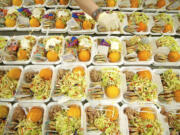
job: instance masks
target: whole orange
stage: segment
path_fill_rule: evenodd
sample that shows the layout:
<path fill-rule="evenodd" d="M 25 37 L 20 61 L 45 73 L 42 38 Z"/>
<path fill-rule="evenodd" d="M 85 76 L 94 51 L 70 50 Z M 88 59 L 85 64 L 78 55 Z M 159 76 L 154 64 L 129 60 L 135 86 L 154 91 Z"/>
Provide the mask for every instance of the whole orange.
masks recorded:
<path fill-rule="evenodd" d="M 14 27 L 16 24 L 16 20 L 8 18 L 5 20 L 5 23 L 6 27 Z"/>
<path fill-rule="evenodd" d="M 48 51 L 47 56 L 48 61 L 52 61 L 53 62 L 58 60 L 58 54 L 54 51 Z"/>
<path fill-rule="evenodd" d="M 35 2 L 35 4 L 42 4 L 40 5 L 44 4 L 44 0 L 34 0 Z"/>
<path fill-rule="evenodd" d="M 84 50 L 80 50 L 80 52 L 78 54 L 78 59 L 81 61 L 86 62 L 90 60 L 91 55 L 89 51 L 90 50 L 88 50 L 82 49 Z"/>
<path fill-rule="evenodd" d="M 155 120 L 155 116 L 154 111 L 150 108 L 146 107 L 142 107 L 144 108 L 141 108 L 140 116 L 142 119 Z"/>
<path fill-rule="evenodd" d="M 137 32 L 138 31 L 139 32 L 144 31 L 142 32 L 146 32 L 147 28 L 147 25 L 145 23 L 141 22 L 138 24 Z"/>
<path fill-rule="evenodd" d="M 78 67 L 73 68 L 72 72 L 74 73 L 78 73 L 82 76 L 86 75 L 85 74 L 85 70 L 84 67 L 80 66 L 76 66 Z"/>
<path fill-rule="evenodd" d="M 176 90 L 174 93 L 174 98 L 176 102 L 180 102 L 180 90 Z"/>
<path fill-rule="evenodd" d="M 172 32 L 173 28 L 171 24 L 166 24 L 164 27 L 163 33 Z"/>
<path fill-rule="evenodd" d="M 137 72 L 137 73 L 140 78 L 152 80 L 152 76 L 150 71 L 148 70 L 143 70 L 145 71 L 141 71 Z"/>
<path fill-rule="evenodd" d="M 81 110 L 79 106 L 75 105 L 71 105 L 67 112 L 67 114 L 69 117 L 73 117 L 77 118 L 81 117 Z"/>
<path fill-rule="evenodd" d="M 120 61 L 120 59 L 121 57 L 119 52 L 112 52 L 110 53 L 109 53 L 108 57 L 110 62 L 116 62 Z"/>
<path fill-rule="evenodd" d="M 43 114 L 43 110 L 41 108 L 37 107 L 33 107 L 28 113 L 27 115 L 27 119 L 32 121 L 33 122 L 40 122 L 38 121 L 42 120 Z"/>
<path fill-rule="evenodd" d="M 164 0 L 158 0 L 157 3 L 157 7 L 160 8 L 161 8 L 166 5 L 166 1 Z"/>
<path fill-rule="evenodd" d="M 40 25 L 40 23 L 38 19 L 33 17 L 30 19 L 30 26 L 33 27 L 39 27 Z"/>
<path fill-rule="evenodd" d="M 15 6 L 21 6 L 22 4 L 22 0 L 12 0 L 12 5 Z"/>
<path fill-rule="evenodd" d="M 170 51 L 168 55 L 168 60 L 171 62 L 176 62 L 180 60 L 180 56 L 179 52 L 175 51 Z"/>
<path fill-rule="evenodd" d="M 52 77 L 52 70 L 48 68 L 43 68 L 45 69 L 41 69 L 39 73 L 39 76 L 44 79 L 46 80 L 50 80 Z"/>
<path fill-rule="evenodd" d="M 28 59 L 28 55 L 26 50 L 19 50 L 17 54 L 18 58 L 18 60 L 24 60 Z"/>
<path fill-rule="evenodd" d="M 140 61 L 146 61 L 150 58 L 151 54 L 150 51 L 139 51 L 138 53 L 138 57 Z"/>
<path fill-rule="evenodd" d="M 15 68 L 11 69 L 8 73 L 8 76 L 9 78 L 18 80 L 20 77 L 21 73 L 21 69 L 17 68 Z"/>
<path fill-rule="evenodd" d="M 57 29 L 64 29 L 66 27 L 64 22 L 60 19 L 57 19 L 55 25 Z"/>
<path fill-rule="evenodd" d="M 83 22 L 82 27 L 84 30 L 88 30 L 92 29 L 93 26 L 91 22 L 87 20 L 86 20 L 84 21 Z"/>
<path fill-rule="evenodd" d="M 58 2 L 62 5 L 67 5 L 69 1 L 70 0 L 61 0 Z"/>
<path fill-rule="evenodd" d="M 111 121 L 117 120 L 119 116 L 119 113 L 117 108 L 113 106 L 108 106 L 105 108 L 106 112 L 105 110 L 106 114 L 106 115 L 109 119 L 110 118 Z"/>
<path fill-rule="evenodd" d="M 117 98 L 119 96 L 120 92 L 119 88 L 118 88 L 115 86 L 108 86 L 106 89 L 106 95 L 110 98 Z"/>
<path fill-rule="evenodd" d="M 115 7 L 116 5 L 116 1 L 114 0 L 107 0 L 107 7 Z"/>

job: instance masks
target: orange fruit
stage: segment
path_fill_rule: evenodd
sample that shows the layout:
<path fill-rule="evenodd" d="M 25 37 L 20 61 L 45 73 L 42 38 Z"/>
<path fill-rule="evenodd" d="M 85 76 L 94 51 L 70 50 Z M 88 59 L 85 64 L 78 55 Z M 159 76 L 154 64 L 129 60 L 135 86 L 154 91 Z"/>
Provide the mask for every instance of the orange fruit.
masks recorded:
<path fill-rule="evenodd" d="M 85 70 L 84 67 L 80 66 L 73 68 L 72 72 L 74 73 L 78 73 L 82 76 L 86 75 L 85 74 Z"/>
<path fill-rule="evenodd" d="M 140 61 L 146 61 L 150 58 L 151 54 L 150 51 L 139 51 L 138 53 L 138 57 Z"/>
<path fill-rule="evenodd" d="M 163 33 L 172 32 L 173 28 L 171 24 L 168 24 L 164 26 L 164 28 Z"/>
<path fill-rule="evenodd" d="M 34 0 L 35 2 L 35 4 L 42 4 L 40 5 L 44 4 L 44 0 Z"/>
<path fill-rule="evenodd" d="M 21 73 L 21 69 L 17 68 L 15 68 L 11 69 L 8 73 L 8 76 L 9 78 L 18 80 L 20 77 Z"/>
<path fill-rule="evenodd" d="M 43 110 L 41 108 L 37 107 L 33 107 L 28 113 L 27 115 L 27 119 L 32 121 L 33 122 L 40 122 L 38 121 L 42 120 L 43 114 Z"/>
<path fill-rule="evenodd" d="M 48 68 L 46 68 L 42 69 L 39 73 L 39 76 L 44 79 L 46 80 L 50 80 L 52 77 L 52 70 Z"/>
<path fill-rule="evenodd" d="M 56 21 L 55 25 L 57 29 L 64 29 L 66 27 L 64 22 L 60 19 L 56 20 Z"/>
<path fill-rule="evenodd" d="M 8 107 L 4 105 L 0 105 L 0 109 L 1 111 L 0 115 L 0 119 L 5 119 L 7 116 L 9 112 L 9 108 Z"/>
<path fill-rule="evenodd" d="M 145 23 L 141 22 L 138 24 L 137 32 L 138 31 L 139 32 L 143 31 L 144 33 L 147 29 L 147 25 Z"/>
<path fill-rule="evenodd" d="M 91 22 L 87 20 L 86 20 L 84 21 L 83 22 L 82 27 L 84 30 L 88 30 L 92 29 L 93 26 Z"/>
<path fill-rule="evenodd" d="M 21 6 L 22 4 L 22 0 L 12 0 L 12 5 L 15 6 Z"/>
<path fill-rule="evenodd" d="M 33 27 L 39 27 L 40 25 L 40 23 L 38 19 L 33 17 L 30 19 L 30 26 Z"/>
<path fill-rule="evenodd" d="M 81 116 L 81 110 L 79 106 L 75 105 L 71 105 L 67 112 L 67 114 L 69 117 L 80 118 Z"/>
<path fill-rule="evenodd" d="M 118 88 L 115 86 L 108 86 L 106 89 L 106 95 L 110 98 L 115 98 L 119 96 L 120 92 L 119 88 Z"/>
<path fill-rule="evenodd" d="M 147 79 L 152 80 L 152 76 L 150 71 L 148 70 L 143 70 L 145 71 L 141 71 L 137 72 L 139 77 L 143 79 Z"/>
<path fill-rule="evenodd" d="M 5 23 L 6 27 L 14 27 L 16 24 L 16 20 L 8 18 L 5 20 Z"/>
<path fill-rule="evenodd" d="M 48 61 L 53 61 L 51 62 L 56 61 L 58 60 L 58 54 L 54 51 L 48 51 L 47 56 Z"/>
<path fill-rule="evenodd" d="M 145 120 L 155 120 L 155 116 L 154 112 L 151 108 L 147 107 L 145 107 L 141 108 L 142 113 L 141 111 L 140 113 L 140 117 Z"/>
<path fill-rule="evenodd" d="M 62 5 L 67 5 L 69 1 L 70 0 L 61 0 L 58 2 Z"/>
<path fill-rule="evenodd" d="M 176 62 L 180 60 L 180 56 L 179 52 L 175 51 L 170 51 L 168 55 L 168 60 L 171 62 Z"/>
<path fill-rule="evenodd" d="M 115 7 L 116 5 L 116 1 L 114 0 L 107 0 L 107 7 Z"/>
<path fill-rule="evenodd" d="M 110 53 L 109 53 L 108 57 L 110 62 L 116 62 L 120 61 L 120 59 L 121 57 L 119 52 L 112 52 Z"/>
<path fill-rule="evenodd" d="M 180 102 L 180 90 L 176 90 L 174 93 L 174 98 L 176 102 Z"/>
<path fill-rule="evenodd" d="M 108 106 L 104 109 L 107 110 L 105 112 L 107 117 L 110 118 L 111 121 L 117 120 L 119 116 L 119 113 L 117 108 L 113 106 Z"/>
<path fill-rule="evenodd" d="M 19 50 L 17 54 L 18 58 L 18 60 L 24 60 L 28 59 L 28 55 L 26 50 Z"/>
<path fill-rule="evenodd" d="M 138 8 L 139 6 L 139 1 L 137 0 L 130 0 L 131 6 L 131 8 Z"/>
<path fill-rule="evenodd" d="M 157 7 L 160 8 L 164 7 L 166 5 L 166 1 L 164 0 L 158 0 L 157 3 Z"/>
<path fill-rule="evenodd" d="M 90 50 L 81 49 L 83 50 L 80 50 L 79 54 L 78 52 L 78 59 L 81 61 L 86 62 L 90 60 L 91 55 L 89 51 Z"/>

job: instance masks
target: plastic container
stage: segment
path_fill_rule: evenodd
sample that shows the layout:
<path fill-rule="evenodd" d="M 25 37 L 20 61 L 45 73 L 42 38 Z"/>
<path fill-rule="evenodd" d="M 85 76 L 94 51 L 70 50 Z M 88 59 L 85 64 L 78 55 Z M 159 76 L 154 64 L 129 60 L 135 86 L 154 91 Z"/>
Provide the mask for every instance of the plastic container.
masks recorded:
<path fill-rule="evenodd" d="M 48 102 L 50 100 L 52 93 L 52 92 L 54 85 L 54 81 L 55 83 L 54 78 L 55 74 L 54 71 L 54 67 L 49 65 L 42 65 L 44 66 L 38 65 L 30 65 L 25 67 L 23 72 L 22 73 L 20 80 L 20 82 L 18 86 L 18 90 L 15 96 L 16 100 L 16 101 L 21 102 L 30 102 L 32 103 L 39 102 L 43 103 L 41 102 Z M 24 77 L 25 73 L 31 71 L 37 72 L 39 73 L 41 69 L 45 69 L 43 68 L 48 68 L 52 70 L 53 74 L 52 75 L 51 84 L 50 88 L 51 87 L 49 91 L 50 91 L 49 93 L 49 97 L 45 99 L 38 99 L 40 100 L 33 98 L 35 97 L 30 98 L 30 100 L 28 97 L 30 96 L 28 95 L 23 95 L 19 93 L 22 86 L 22 84 L 27 84 L 27 82 L 25 82 Z M 28 98 L 29 99 L 23 99 L 22 98 Z M 31 84 L 33 83 L 28 83 Z"/>
<path fill-rule="evenodd" d="M 167 0 L 166 12 L 176 13 L 180 13 L 179 10 L 180 12 L 179 8 L 177 11 L 177 9 L 172 10 L 168 10 L 168 5 L 172 3 L 170 2 L 173 0 Z M 180 6 L 180 1 L 176 0 L 173 2 L 176 2 L 172 5 L 178 5 L 177 7 L 178 9 Z"/>
<path fill-rule="evenodd" d="M 94 87 L 90 87 L 90 83 L 92 83 L 91 80 L 90 75 L 90 71 L 94 69 L 96 70 L 100 70 L 108 68 L 110 68 L 110 72 L 112 68 L 113 70 L 113 68 L 119 70 L 119 72 L 121 72 L 119 68 L 116 66 L 91 66 L 89 67 L 88 68 L 88 89 L 86 91 L 87 100 L 90 102 L 97 102 L 101 103 L 102 101 L 102 103 L 106 101 L 108 101 L 112 103 L 114 103 L 121 102 L 123 98 L 123 94 L 126 89 L 126 81 L 125 76 L 122 72 L 121 75 L 121 83 L 119 87 L 120 87 L 120 93 L 118 97 L 114 98 L 109 98 L 105 93 L 105 89 L 102 87 L 104 94 L 102 98 L 103 99 L 93 99 L 88 96 L 88 90 Z M 96 85 L 95 87 L 97 87 Z"/>
<path fill-rule="evenodd" d="M 42 121 L 42 134 L 44 134 L 44 131 L 43 131 L 45 124 L 46 109 L 46 105 L 41 103 L 15 103 L 12 108 L 12 110 L 9 116 L 8 122 L 6 126 L 5 134 L 10 134 L 8 130 L 8 125 L 11 124 L 12 120 L 12 117 L 15 110 L 15 108 L 19 106 L 20 107 L 22 107 L 25 112 L 25 113 L 27 117 L 28 112 L 28 108 L 29 110 L 34 107 L 39 107 L 43 109 L 44 111 Z"/>
<path fill-rule="evenodd" d="M 81 64 L 90 65 L 92 63 L 93 59 L 93 54 L 95 50 L 94 39 L 92 36 L 86 36 L 90 38 L 92 42 L 91 50 L 90 54 L 91 52 L 90 60 L 86 62 L 80 61 L 78 58 L 78 56 L 76 56 L 76 60 L 72 62 L 70 62 L 62 60 L 62 63 L 65 64 Z M 77 37 L 75 38 L 80 39 L 78 38 L 85 35 L 80 35 L 82 36 L 66 36 L 64 46 L 63 53 L 63 57 L 65 54 L 66 40 L 70 39 L 72 37 Z"/>
<path fill-rule="evenodd" d="M 0 70 L 3 70 L 8 71 L 14 68 L 18 68 L 21 69 L 21 75 L 22 77 L 23 67 L 21 66 L 0 66 Z M 3 101 L 8 102 L 13 102 L 15 100 L 15 96 L 18 88 L 19 82 L 20 84 L 20 80 L 19 78 L 15 91 L 14 89 L 15 93 L 12 98 L 7 99 L 3 98 L 0 98 L 0 101 L 2 101 L 5 102 Z M 21 78 L 21 77 L 20 76 L 20 78 Z"/>
<path fill-rule="evenodd" d="M 161 79 L 160 74 L 164 73 L 166 70 L 169 70 L 167 69 L 154 69 L 153 72 L 155 75 L 157 79 L 156 78 L 156 83 L 157 81 L 160 87 L 159 92 L 158 90 L 158 95 L 162 92 L 164 91 L 163 85 Z M 179 103 L 174 100 L 171 102 L 170 103 L 162 102 L 158 100 L 158 102 L 160 105 L 171 106 L 175 106 L 179 105 L 180 107 L 180 101 Z M 178 74 L 179 76 L 180 74 L 180 70 L 178 69 L 172 69 L 173 71 L 174 72 Z"/>
<path fill-rule="evenodd" d="M 135 11 L 142 10 L 143 9 L 142 4 L 143 6 L 143 0 L 142 1 L 142 2 L 139 6 L 138 8 L 131 8 L 130 6 L 128 7 L 129 6 L 125 7 L 119 7 L 122 5 L 126 5 L 126 3 L 128 3 L 131 5 L 130 3 L 130 0 L 119 0 L 119 2 L 118 6 L 119 4 L 118 8 L 119 10 L 126 11 Z M 129 1 L 129 2 L 128 2 L 128 1 Z"/>
<path fill-rule="evenodd" d="M 32 2 L 32 0 L 23 0 L 24 2 L 23 3 L 23 7 L 27 8 L 32 7 L 45 7 L 46 0 L 44 0 L 44 3 L 42 4 L 35 4 L 35 0 L 33 5 L 33 2 L 31 5 L 31 3 L 28 5 L 26 4 L 27 2 Z"/>
<path fill-rule="evenodd" d="M 13 64 L 11 65 L 20 64 L 24 64 L 22 65 L 29 64 L 30 63 L 32 55 L 32 53 L 36 45 L 37 41 L 37 37 L 33 35 L 20 35 L 22 36 L 18 36 L 10 37 L 9 42 L 10 44 L 10 39 L 15 39 L 19 41 L 20 41 L 26 37 L 31 36 L 35 38 L 36 42 L 34 46 L 32 48 L 32 52 L 31 50 L 30 56 L 28 60 L 19 60 L 11 61 L 5 60 L 5 59 L 4 57 L 3 63 L 6 64 Z"/>
<path fill-rule="evenodd" d="M 81 128 L 84 129 L 84 125 L 83 121 L 84 119 L 84 115 L 83 106 L 81 102 L 74 101 L 72 102 L 61 102 L 63 103 L 56 102 L 52 102 L 47 105 L 47 109 L 45 117 L 45 123 L 44 130 L 44 134 L 49 134 L 47 132 L 49 131 L 47 127 L 48 124 L 50 120 L 49 119 L 49 114 L 50 108 L 57 105 L 63 108 L 68 109 L 68 106 L 73 105 L 78 105 L 81 109 Z"/>
<path fill-rule="evenodd" d="M 55 0 L 57 1 L 57 3 L 56 5 L 48 5 L 48 1 L 49 2 L 53 0 L 46 0 L 45 5 L 47 8 L 60 8 L 58 7 L 63 8 L 67 8 L 69 5 L 71 0 L 69 0 L 68 4 L 66 5 L 61 5 L 58 1 L 59 0 Z"/>
<path fill-rule="evenodd" d="M 38 37 L 38 41 L 34 49 L 33 50 L 32 56 L 31 59 L 32 64 L 40 64 L 44 65 L 51 64 L 60 64 L 62 61 L 62 55 L 64 51 L 64 47 L 65 41 L 64 36 L 53 35 L 53 36 L 40 36 Z M 62 39 L 62 44 L 61 42 L 62 46 L 61 55 L 60 54 L 59 60 L 54 62 L 55 61 L 50 62 L 52 61 L 48 61 L 47 56 L 46 59 L 45 61 L 41 61 L 35 60 L 34 55 L 35 57 L 35 53 L 37 49 L 37 46 L 40 44 L 39 41 L 42 37 L 44 39 L 45 38 L 54 37 L 54 36 L 57 37 L 61 37 Z"/>
<path fill-rule="evenodd" d="M 130 71 L 136 73 L 140 71 L 142 71 L 147 70 L 151 72 L 152 78 L 152 82 L 156 84 L 157 88 L 157 98 L 156 98 L 151 101 L 143 101 L 139 100 L 131 101 L 127 100 L 124 96 L 125 92 L 127 92 L 127 80 L 126 83 L 126 88 L 123 92 L 123 96 L 122 97 L 124 102 L 130 104 L 136 104 L 141 103 L 139 104 L 151 103 L 155 103 L 155 105 L 158 101 L 158 91 L 160 90 L 161 86 L 161 85 L 157 83 L 157 79 L 152 70 L 150 69 L 152 68 L 141 66 L 133 66 L 129 67 L 122 67 L 121 70 L 122 72 L 126 71 Z"/>
<path fill-rule="evenodd" d="M 148 41 L 148 44 L 150 44 L 152 48 L 152 54 L 151 58 L 147 61 L 140 61 L 137 56 L 136 61 L 130 62 L 132 61 L 127 61 L 125 58 L 126 54 L 127 56 L 127 51 L 126 44 L 125 40 L 129 40 L 131 38 L 135 36 L 123 36 L 121 40 L 122 44 L 124 48 L 123 52 L 124 60 L 123 60 L 125 65 L 149 65 L 153 64 L 154 60 L 154 51 L 156 47 L 155 45 L 151 43 L 152 39 L 151 37 L 147 37 Z M 136 51 L 135 53 L 137 54 Z"/>
<path fill-rule="evenodd" d="M 74 65 L 70 64 L 66 64 L 62 65 L 58 65 L 55 69 L 55 76 L 53 82 L 54 82 L 54 86 L 52 97 L 53 101 L 61 102 L 65 102 L 70 100 L 71 101 L 72 99 L 73 103 L 75 101 L 84 101 L 86 97 L 85 96 L 80 99 L 75 99 L 68 96 L 63 95 L 59 96 L 55 96 L 54 94 L 56 87 L 56 85 L 58 80 L 57 76 L 58 78 L 58 72 L 60 69 L 71 70 L 76 67 L 79 66 L 83 67 L 85 70 L 85 75 L 86 85 L 86 89 L 84 91 L 84 95 L 85 93 L 85 92 L 88 86 L 87 70 L 86 66 L 82 64 L 72 64 Z"/>
<path fill-rule="evenodd" d="M 122 107 L 122 112 L 124 112 L 125 108 L 129 107 L 136 110 L 136 111 L 140 112 L 140 109 L 143 107 L 148 107 L 153 109 L 154 110 L 155 110 L 156 119 L 160 122 L 161 126 L 163 129 L 163 135 L 167 135 L 171 134 L 169 132 L 169 127 L 167 123 L 168 122 L 164 122 L 166 121 L 164 120 L 162 115 L 160 114 L 160 110 L 158 109 L 157 108 L 154 104 L 124 104 Z M 126 114 L 124 113 L 122 113 L 126 116 L 124 117 L 125 121 L 129 122 L 128 121 L 128 118 Z M 125 135 L 130 135 L 129 133 Z M 128 130 L 129 132 L 129 127 Z"/>
<path fill-rule="evenodd" d="M 119 117 L 118 117 L 119 119 L 120 131 L 122 134 L 123 135 L 128 135 L 128 125 L 127 121 L 128 122 L 125 118 L 125 114 L 124 114 L 122 109 L 118 104 L 105 101 L 102 103 L 97 103 L 99 102 L 91 103 L 86 103 L 84 106 L 84 110 L 85 114 L 84 118 L 85 130 L 85 134 L 88 135 L 99 135 L 103 132 L 101 132 L 97 130 L 91 131 L 87 131 L 87 123 L 86 108 L 88 107 L 92 107 L 94 108 L 99 106 L 101 108 L 98 110 L 102 110 L 102 111 L 106 109 L 103 109 L 103 107 L 108 106 L 113 106 L 117 108 L 118 109 Z"/>

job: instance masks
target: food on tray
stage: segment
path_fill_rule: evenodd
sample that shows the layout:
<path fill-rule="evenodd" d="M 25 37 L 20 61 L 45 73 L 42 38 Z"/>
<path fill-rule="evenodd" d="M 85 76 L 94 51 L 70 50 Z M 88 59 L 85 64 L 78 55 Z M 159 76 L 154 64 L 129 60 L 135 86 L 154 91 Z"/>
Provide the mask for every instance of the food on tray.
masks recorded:
<path fill-rule="evenodd" d="M 60 4 L 58 5 L 68 5 L 69 1 L 70 0 L 47 0 L 46 3 L 48 6 L 52 6 Z"/>
<path fill-rule="evenodd" d="M 6 46 L 8 42 L 8 38 L 4 37 L 0 37 L 0 64 L 2 62 L 3 58 L 4 47 Z"/>
<path fill-rule="evenodd" d="M 156 46 L 157 46 L 159 51 L 155 54 L 154 58 L 156 62 L 176 62 L 180 61 L 180 46 L 177 41 L 176 41 L 174 37 L 168 36 L 163 36 L 156 40 Z M 162 51 L 162 47 L 166 49 L 166 51 Z"/>
<path fill-rule="evenodd" d="M 9 107 L 8 107 L 5 105 L 0 105 L 0 135 L 4 135 L 3 134 L 5 127 L 5 126 L 9 112 Z"/>
<path fill-rule="evenodd" d="M 140 8 L 143 2 L 141 1 L 143 0 L 120 0 L 119 7 L 122 8 Z"/>
<path fill-rule="evenodd" d="M 166 6 L 166 0 L 154 0 L 148 1 L 150 0 L 145 0 L 144 4 L 143 5 L 144 8 L 147 9 L 160 9 Z"/>
<path fill-rule="evenodd" d="M 12 5 L 15 6 L 21 6 L 23 1 L 21 0 L 12 0 Z"/>
<path fill-rule="evenodd" d="M 145 13 L 141 12 L 135 12 L 127 15 L 128 25 L 124 27 L 124 30 L 129 33 L 140 32 L 147 32 L 148 30 L 149 18 Z"/>
<path fill-rule="evenodd" d="M 70 10 L 66 9 L 58 9 L 54 10 L 51 10 L 46 13 L 43 17 L 43 28 L 48 30 L 49 29 L 65 29 L 67 27 L 67 23 L 71 18 L 71 14 Z"/>
<path fill-rule="evenodd" d="M 77 99 L 80 100 L 85 97 L 85 91 L 87 86 L 86 77 L 85 68 L 81 66 L 77 66 L 72 69 L 72 70 L 70 69 L 60 68 L 58 71 L 57 79 L 55 88 L 54 92 L 54 96 L 65 96 L 69 97 L 73 99 Z"/>
<path fill-rule="evenodd" d="M 23 77 L 24 79 L 24 80 L 20 85 L 20 87 L 16 95 L 16 98 L 19 100 L 29 99 L 42 100 L 48 99 L 50 96 L 51 86 L 52 76 L 53 72 L 52 69 L 48 68 L 42 68 L 39 72 L 37 71 L 29 70 L 25 72 Z"/>
<path fill-rule="evenodd" d="M 61 58 L 62 52 L 64 41 L 64 37 L 62 36 L 50 36 L 48 37 L 42 37 L 40 38 L 38 43 L 36 47 L 36 49 L 33 53 L 33 61 L 38 62 L 47 62 L 45 61 L 52 62 L 56 62 L 60 60 Z"/>
<path fill-rule="evenodd" d="M 19 12 L 17 20 L 17 24 L 19 28 L 23 28 L 36 27 L 40 27 L 41 25 L 41 21 L 44 14 L 44 9 L 42 8 L 35 8 L 31 10 L 27 8 L 19 8 L 18 11 Z"/>
<path fill-rule="evenodd" d="M 168 10 L 180 10 L 180 1 L 178 0 L 168 0 L 169 2 L 169 3 L 166 8 Z"/>
<path fill-rule="evenodd" d="M 43 5 L 45 2 L 45 0 L 24 0 L 24 1 L 23 5 L 26 6 L 40 5 Z"/>
<path fill-rule="evenodd" d="M 115 99 L 119 97 L 121 91 L 122 79 L 121 73 L 117 68 L 113 68 L 109 67 L 105 68 L 97 69 L 94 67 L 90 72 L 90 81 L 91 81 L 89 85 L 88 93 L 87 93 L 89 98 L 92 99 L 104 99 L 106 94 L 108 99 Z"/>
<path fill-rule="evenodd" d="M 125 60 L 130 62 L 141 61 L 148 61 L 152 59 L 152 49 L 149 39 L 148 41 L 148 37 L 144 36 L 134 36 L 124 40 L 126 44 L 126 51 Z"/>
<path fill-rule="evenodd" d="M 22 4 L 22 0 L 0 0 L 0 7 L 6 7 L 17 6 L 21 6 Z"/>
<path fill-rule="evenodd" d="M 42 135 L 42 125 L 43 121 L 44 109 L 42 107 L 38 106 L 34 106 L 30 108 L 31 107 L 23 107 L 19 105 L 18 106 L 14 108 L 12 116 L 10 122 L 8 122 L 7 129 L 6 133 L 7 132 L 9 134 L 14 134 L 21 135 L 19 134 L 30 135 Z M 28 113 L 25 113 L 26 112 Z"/>
<path fill-rule="evenodd" d="M 180 132 L 180 109 L 170 109 L 163 107 L 161 109 L 161 113 L 165 116 L 165 120 L 168 122 L 170 134 L 173 135 L 178 135 Z"/>
<path fill-rule="evenodd" d="M 127 116 L 128 120 L 129 132 L 130 135 L 137 135 L 135 134 L 142 135 L 146 134 L 148 135 L 152 134 L 157 135 L 163 135 L 163 128 L 159 120 L 157 119 L 156 112 L 153 108 L 149 107 L 143 107 L 136 109 L 130 107 L 126 107 L 124 110 L 124 112 Z"/>
<path fill-rule="evenodd" d="M 36 38 L 33 36 L 25 36 L 23 37 L 16 37 L 11 39 L 5 48 L 5 51 L 4 51 L 6 55 L 4 56 L 4 60 L 7 61 L 26 61 L 30 59 L 32 50 L 34 46 L 36 43 Z"/>
<path fill-rule="evenodd" d="M 137 73 L 128 70 L 124 71 L 124 72 L 126 76 L 127 86 L 127 92 L 124 93 L 124 98 L 129 101 L 131 102 L 140 101 L 144 101 L 144 102 L 148 101 L 152 102 L 157 99 L 157 84 L 152 81 L 152 75 L 150 71 L 148 70 L 144 70 L 136 72 Z"/>
<path fill-rule="evenodd" d="M 80 11 L 76 11 L 78 12 L 73 12 L 72 15 L 72 17 L 75 22 L 74 21 L 75 25 L 71 25 L 71 30 L 73 31 L 88 30 L 93 30 L 95 27 L 95 20 L 93 20 L 93 18 L 84 12 L 82 10 L 82 12 Z"/>
<path fill-rule="evenodd" d="M 87 131 L 86 131 L 87 133 L 93 131 L 101 132 L 101 134 L 106 135 L 110 135 L 114 134 L 121 135 L 119 122 L 120 120 L 119 115 L 119 111 L 117 107 L 116 106 L 108 105 L 99 105 L 94 107 L 90 106 L 86 107 L 85 111 L 86 113 Z"/>
<path fill-rule="evenodd" d="M 11 98 L 15 95 L 16 89 L 18 82 L 19 79 L 21 74 L 21 69 L 19 68 L 13 68 L 9 70 L 4 70 L 0 69 L 0 83 L 1 81 L 0 86 L 0 98 L 6 99 L 10 99 Z"/>
<path fill-rule="evenodd" d="M 51 106 L 48 113 L 48 124 L 46 126 L 46 133 L 52 134 L 55 133 L 61 135 L 71 135 L 69 134 L 76 135 L 83 135 L 83 131 L 81 123 L 82 119 L 81 118 L 81 111 L 82 111 L 80 106 L 75 104 L 73 104 L 71 105 L 66 106 L 62 105 L 63 106 L 57 105 Z"/>
<path fill-rule="evenodd" d="M 160 74 L 161 81 L 163 86 L 163 90 L 159 95 L 159 99 L 162 103 L 163 102 L 169 103 L 173 101 L 173 100 L 177 102 L 180 102 L 180 75 L 171 69 L 169 69 Z"/>
<path fill-rule="evenodd" d="M 84 62 L 89 62 L 91 58 L 92 53 L 93 41 L 91 37 L 89 36 L 82 35 L 78 37 L 70 37 L 66 38 L 66 42 L 64 50 L 63 60 L 66 62 L 73 62 L 77 61 Z"/>
<path fill-rule="evenodd" d="M 174 23 L 171 15 L 164 13 L 160 13 L 158 14 L 153 16 L 154 24 L 155 25 L 151 28 L 151 32 L 154 33 L 172 33 L 174 30 L 174 25 L 173 27 Z"/>
<path fill-rule="evenodd" d="M 121 61 L 122 45 L 119 39 L 115 37 L 112 37 L 108 38 L 98 38 L 96 42 L 97 42 L 97 51 L 95 56 L 94 57 L 94 62 L 99 63 L 106 63 L 108 62 L 113 63 Z"/>

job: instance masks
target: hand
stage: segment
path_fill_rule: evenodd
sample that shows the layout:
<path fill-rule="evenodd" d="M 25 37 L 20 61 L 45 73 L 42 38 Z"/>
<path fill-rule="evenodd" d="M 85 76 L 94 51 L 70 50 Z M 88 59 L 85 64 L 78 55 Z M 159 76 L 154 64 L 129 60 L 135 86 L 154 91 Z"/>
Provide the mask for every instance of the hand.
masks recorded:
<path fill-rule="evenodd" d="M 120 21 L 118 17 L 117 13 L 110 13 L 102 12 L 98 17 L 97 21 L 100 26 L 106 28 L 107 31 L 115 30 L 120 29 Z"/>

